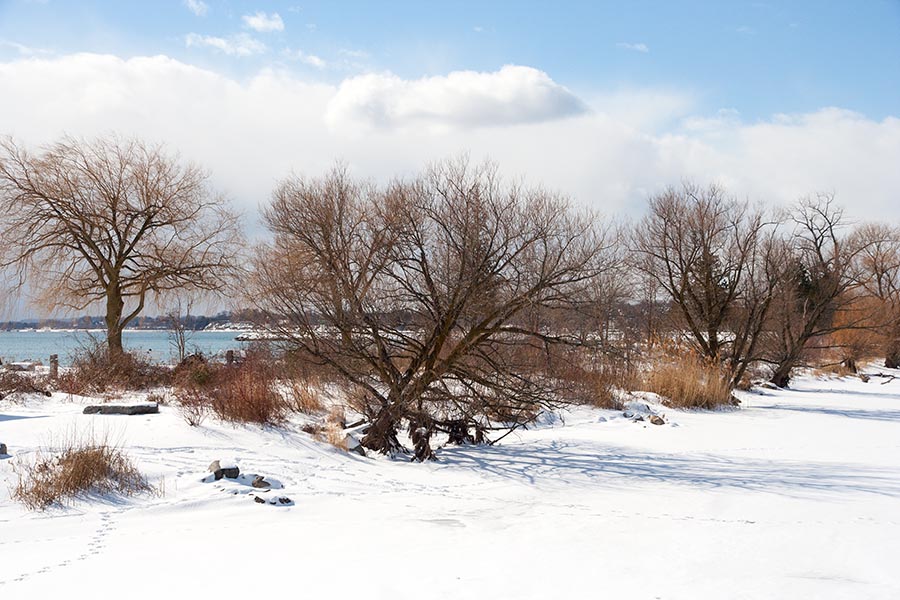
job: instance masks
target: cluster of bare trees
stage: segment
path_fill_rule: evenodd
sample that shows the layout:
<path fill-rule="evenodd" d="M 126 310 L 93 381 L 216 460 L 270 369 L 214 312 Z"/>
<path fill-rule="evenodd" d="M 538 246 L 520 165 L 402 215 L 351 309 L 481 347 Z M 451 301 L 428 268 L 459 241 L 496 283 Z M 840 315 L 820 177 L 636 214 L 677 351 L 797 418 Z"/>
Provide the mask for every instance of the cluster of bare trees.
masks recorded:
<path fill-rule="evenodd" d="M 794 369 L 833 350 L 852 371 L 862 354 L 881 352 L 888 366 L 897 366 L 899 284 L 900 279 L 900 233 L 896 227 L 869 225 L 850 227 L 831 193 L 802 198 L 792 209 L 770 214 L 728 196 L 722 188 L 687 185 L 670 189 L 650 199 L 648 214 L 633 231 L 634 269 L 653 284 L 649 288 L 661 290 L 670 307 L 668 331 L 652 331 L 651 336 L 684 335 L 697 352 L 724 365 L 733 386 L 738 385 L 752 365 L 769 364 L 771 381 L 781 387 L 788 385 Z"/>
<path fill-rule="evenodd" d="M 52 308 L 105 307 L 109 352 L 122 353 L 121 331 L 152 302 L 174 293 L 222 291 L 235 281 L 264 328 L 296 358 L 320 366 L 356 391 L 355 407 L 371 422 L 362 444 L 383 453 L 403 450 L 397 434 L 406 427 L 418 460 L 432 457 L 431 436 L 442 432 L 458 443 L 482 440 L 495 424 L 525 423 L 541 407 L 585 391 L 583 383 L 613 361 L 629 360 L 661 340 L 678 340 L 718 367 L 731 388 L 765 369 L 775 384 L 785 386 L 798 366 L 836 356 L 851 369 L 861 357 L 880 353 L 889 367 L 900 367 L 900 233 L 885 224 L 851 226 L 830 194 L 808 197 L 789 210 L 774 212 L 735 199 L 720 187 L 686 184 L 651 197 L 645 217 L 630 228 L 575 208 L 558 194 L 504 182 L 493 165 L 457 160 L 437 164 L 416 177 L 383 185 L 355 179 L 341 166 L 317 180 L 291 176 L 279 185 L 262 213 L 271 237 L 244 258 L 237 217 L 210 187 L 206 172 L 157 146 L 112 137 L 91 142 L 67 138 L 33 154 L 7 138 L 0 146 L 0 264 Z"/>

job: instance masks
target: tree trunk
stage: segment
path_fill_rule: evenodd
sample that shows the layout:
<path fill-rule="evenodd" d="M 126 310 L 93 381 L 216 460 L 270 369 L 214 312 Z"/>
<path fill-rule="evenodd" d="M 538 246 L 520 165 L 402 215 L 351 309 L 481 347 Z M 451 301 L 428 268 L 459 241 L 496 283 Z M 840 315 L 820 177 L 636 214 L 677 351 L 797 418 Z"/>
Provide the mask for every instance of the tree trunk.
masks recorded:
<path fill-rule="evenodd" d="M 433 433 L 433 422 L 427 417 L 409 418 L 409 434 L 414 446 L 414 455 L 412 460 L 423 462 L 427 460 L 434 460 L 436 457 L 430 445 L 430 439 Z"/>
<path fill-rule="evenodd" d="M 457 419 L 444 422 L 448 435 L 448 444 L 461 445 L 474 444 L 475 440 L 469 432 L 468 423 L 466 419 Z"/>
<path fill-rule="evenodd" d="M 107 330 L 107 339 L 108 353 L 111 359 L 122 355 L 124 353 L 122 339 L 122 326 L 121 322 L 124 306 L 124 302 L 118 289 L 111 285 L 107 290 L 107 307 L 105 319 Z"/>
<path fill-rule="evenodd" d="M 382 408 L 360 442 L 363 447 L 385 454 L 393 455 L 399 452 L 406 452 L 397 438 L 397 430 L 400 419 L 394 414 L 396 410 L 395 405 L 389 404 Z"/>
<path fill-rule="evenodd" d="M 888 368 L 895 369 L 900 368 L 900 337 L 894 337 L 888 344 L 885 353 L 885 367 Z"/>
<path fill-rule="evenodd" d="M 769 381 L 780 388 L 786 388 L 790 382 L 791 378 L 791 372 L 793 368 L 794 360 L 787 359 L 778 364 Z"/>

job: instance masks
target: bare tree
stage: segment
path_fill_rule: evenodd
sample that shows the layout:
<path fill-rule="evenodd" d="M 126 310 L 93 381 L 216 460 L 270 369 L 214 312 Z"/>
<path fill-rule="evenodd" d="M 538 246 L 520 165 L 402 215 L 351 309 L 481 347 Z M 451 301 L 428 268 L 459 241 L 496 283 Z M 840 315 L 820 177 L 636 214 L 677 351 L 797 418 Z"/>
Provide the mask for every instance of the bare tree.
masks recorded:
<path fill-rule="evenodd" d="M 431 458 L 430 437 L 436 432 L 447 432 L 454 441 L 480 439 L 491 421 L 522 422 L 559 395 L 554 379 L 546 376 L 544 348 L 577 337 L 541 327 L 534 311 L 565 309 L 588 301 L 598 276 L 617 266 L 608 233 L 591 215 L 574 212 L 566 200 L 542 190 L 503 185 L 491 165 L 472 166 L 463 160 L 439 164 L 413 182 L 398 182 L 383 188 L 351 179 L 344 169 L 337 168 L 322 180 L 288 179 L 281 184 L 264 214 L 275 241 L 259 250 L 252 296 L 263 310 L 276 318 L 267 326 L 290 346 L 323 363 L 364 392 L 362 408 L 372 423 L 361 443 L 368 448 L 391 454 L 403 449 L 396 436 L 402 421 L 407 421 L 417 460 Z"/>
<path fill-rule="evenodd" d="M 861 239 L 861 252 L 859 256 L 862 270 L 862 288 L 867 295 L 874 300 L 880 318 L 874 321 L 882 339 L 885 366 L 889 368 L 900 368 L 900 227 L 883 224 L 866 224 L 859 229 L 858 234 Z"/>
<path fill-rule="evenodd" d="M 858 257 L 872 243 L 857 236 L 846 235 L 842 209 L 836 205 L 832 194 L 819 194 L 801 200 L 790 216 L 793 230 L 788 239 L 789 253 L 785 274 L 777 290 L 767 359 L 773 366 L 771 381 L 780 387 L 788 386 L 794 368 L 802 364 L 806 353 L 832 347 L 826 337 L 838 331 L 868 326 L 865 313 L 858 304 L 859 296 L 856 292 L 861 280 Z M 834 318 L 839 314 L 843 315 L 841 319 Z"/>
<path fill-rule="evenodd" d="M 183 301 L 179 300 L 174 308 L 170 310 L 166 317 L 166 322 L 169 329 L 169 342 L 176 354 L 178 364 L 182 364 L 185 360 L 188 354 L 188 345 L 192 337 L 191 331 L 188 326 L 192 306 L 192 302 L 188 300 L 185 307 L 181 306 Z"/>
<path fill-rule="evenodd" d="M 48 307 L 81 310 L 92 304 L 104 304 L 109 353 L 122 353 L 122 330 L 141 313 L 148 301 L 173 290 L 221 291 L 225 283 L 224 276 L 234 267 L 240 236 L 236 217 L 225 207 L 222 197 L 211 192 L 207 174 L 196 165 L 183 163 L 159 146 L 148 145 L 138 140 L 113 137 L 91 141 L 65 138 L 33 155 L 11 139 L 0 141 L 0 266 L 15 269 L 19 283 L 26 281 Z"/>
<path fill-rule="evenodd" d="M 633 264 L 654 287 L 658 287 L 671 302 L 679 319 L 680 328 L 700 355 L 727 366 L 732 386 L 737 383 L 758 354 L 758 343 L 771 303 L 773 283 L 779 276 L 779 249 L 775 236 L 775 224 L 766 221 L 761 213 L 732 198 L 719 186 L 703 188 L 686 182 L 680 189 L 671 188 L 650 199 L 648 213 L 635 230 Z"/>

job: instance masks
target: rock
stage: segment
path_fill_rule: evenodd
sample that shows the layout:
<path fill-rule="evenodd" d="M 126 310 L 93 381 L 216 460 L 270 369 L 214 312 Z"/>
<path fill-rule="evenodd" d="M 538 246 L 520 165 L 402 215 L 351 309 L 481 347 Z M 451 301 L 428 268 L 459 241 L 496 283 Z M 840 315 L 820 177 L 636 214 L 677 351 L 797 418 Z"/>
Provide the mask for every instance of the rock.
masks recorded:
<path fill-rule="evenodd" d="M 630 410 L 627 410 L 623 412 L 623 416 L 626 418 L 633 418 L 635 414 L 634 412 Z"/>
<path fill-rule="evenodd" d="M 252 487 L 257 488 L 267 488 L 272 487 L 270 483 L 264 480 L 264 477 L 258 474 L 251 483 Z"/>
<path fill-rule="evenodd" d="M 637 415 L 633 420 L 633 422 L 635 422 L 644 421 L 644 417 L 641 415 Z"/>
<path fill-rule="evenodd" d="M 240 473 L 238 466 L 223 468 L 216 472 L 216 479 L 220 479 L 223 477 L 231 479 L 237 479 Z"/>
<path fill-rule="evenodd" d="M 870 377 L 868 375 L 861 373 L 860 372 L 859 377 L 862 381 L 862 382 L 867 383 L 870 381 Z"/>
<path fill-rule="evenodd" d="M 210 465 L 208 470 L 214 474 L 214 479 L 218 481 L 223 478 L 235 479 L 239 477 L 239 469 L 236 465 L 228 464 L 224 467 L 221 464 L 219 460 L 215 460 Z"/>
<path fill-rule="evenodd" d="M 365 449 L 360 442 L 355 436 L 348 434 L 345 439 L 345 442 L 349 453 L 350 452 L 355 453 L 363 457 L 367 456 Z"/>
<path fill-rule="evenodd" d="M 257 503 L 266 503 L 266 500 L 262 498 L 257 496 L 253 496 L 254 501 Z"/>
<path fill-rule="evenodd" d="M 367 456 L 366 452 L 364 448 L 361 444 L 359 444 L 354 447 L 348 449 L 349 452 L 355 453 L 363 457 Z"/>
<path fill-rule="evenodd" d="M 8 455 L 8 449 L 6 444 L 4 443 L 0 443 L 0 455 Z"/>
<path fill-rule="evenodd" d="M 176 369 L 188 369 L 195 368 L 199 366 L 207 364 L 207 360 L 202 353 L 195 353 L 188 355 L 177 365 Z"/>
<path fill-rule="evenodd" d="M 649 419 L 650 423 L 654 424 L 655 425 L 663 425 L 665 424 L 665 420 L 661 417 L 657 415 L 651 415 Z"/>
<path fill-rule="evenodd" d="M 113 404 L 91 405 L 84 407 L 83 414 L 120 415 L 134 415 L 159 414 L 159 407 L 157 403 L 144 403 L 142 404 L 129 405 Z"/>
<path fill-rule="evenodd" d="M 277 498 L 277 502 L 283 505 L 289 504 L 293 503 L 291 499 L 285 496 L 281 496 Z"/>

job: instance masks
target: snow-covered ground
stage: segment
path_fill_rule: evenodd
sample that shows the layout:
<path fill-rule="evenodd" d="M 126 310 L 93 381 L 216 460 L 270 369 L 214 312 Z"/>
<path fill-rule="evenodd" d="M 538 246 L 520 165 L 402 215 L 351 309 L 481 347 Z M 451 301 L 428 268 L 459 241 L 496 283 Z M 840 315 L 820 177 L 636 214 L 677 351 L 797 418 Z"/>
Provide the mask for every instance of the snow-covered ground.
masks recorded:
<path fill-rule="evenodd" d="M 711 413 L 667 411 L 668 425 L 635 423 L 616 412 L 580 409 L 538 428 L 510 435 L 497 447 L 442 448 L 439 462 L 422 465 L 345 454 L 297 430 L 232 427 L 209 419 L 200 429 L 187 426 L 174 409 L 163 407 L 159 416 L 82 416 L 82 404 L 66 402 L 63 396 L 0 406 L 0 440 L 21 456 L 71 429 L 104 431 L 123 445 L 152 482 L 164 485 L 164 496 L 82 501 L 69 508 L 31 514 L 8 498 L 14 458 L 0 460 L 0 598 L 346 598 L 644 598 L 653 599 L 792 598 L 900 598 L 900 381 L 802 378 L 791 391 L 764 390 L 743 395 L 743 409 Z M 267 494 L 291 497 L 291 507 L 253 503 L 247 484 L 203 481 L 210 461 L 234 459 L 245 473 L 264 474 L 285 486 Z"/>

